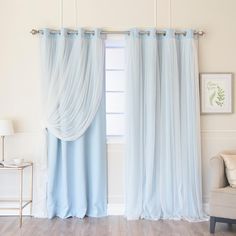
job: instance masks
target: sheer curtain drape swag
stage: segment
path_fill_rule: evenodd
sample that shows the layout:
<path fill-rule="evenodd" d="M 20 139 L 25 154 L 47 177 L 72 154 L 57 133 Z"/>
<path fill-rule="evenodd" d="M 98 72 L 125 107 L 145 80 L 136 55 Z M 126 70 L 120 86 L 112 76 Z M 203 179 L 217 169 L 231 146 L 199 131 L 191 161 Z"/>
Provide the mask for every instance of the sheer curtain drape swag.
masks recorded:
<path fill-rule="evenodd" d="M 68 29 L 62 29 L 59 34 L 50 33 L 50 30 L 45 29 L 41 37 L 42 47 L 43 68 L 42 85 L 44 116 L 44 122 L 47 129 L 58 138 L 65 141 L 72 141 L 77 139 L 83 135 L 93 120 L 98 110 L 102 98 L 104 78 L 104 42 L 99 29 L 95 29 L 95 34 L 86 34 L 84 30 L 80 28 L 77 34 L 68 34 Z"/>
<path fill-rule="evenodd" d="M 200 115 L 199 106 L 197 40 L 192 30 L 188 30 L 186 35 L 175 35 L 175 30 L 167 30 L 165 36 L 156 34 L 156 29 L 151 29 L 149 35 L 141 35 L 137 29 L 133 29 L 126 39 L 127 45 L 127 126 L 126 161 L 127 167 L 126 184 L 126 215 L 128 219 L 146 218 L 151 219 L 178 219 L 199 220 L 204 218 L 202 207 L 201 164 L 200 141 Z"/>

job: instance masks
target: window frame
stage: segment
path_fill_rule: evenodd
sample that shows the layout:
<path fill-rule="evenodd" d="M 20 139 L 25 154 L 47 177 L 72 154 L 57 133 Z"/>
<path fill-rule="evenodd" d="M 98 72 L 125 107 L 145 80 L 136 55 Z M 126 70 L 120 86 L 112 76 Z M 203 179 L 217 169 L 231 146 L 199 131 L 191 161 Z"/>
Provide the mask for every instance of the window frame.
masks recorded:
<path fill-rule="evenodd" d="M 124 73 L 124 84 L 125 82 L 125 40 L 123 39 L 106 39 L 105 44 L 105 50 L 110 49 L 123 49 L 124 51 L 124 57 L 123 68 L 107 68 L 106 58 L 105 61 L 105 83 L 107 83 L 107 72 L 111 71 L 120 71 Z M 106 135 L 107 143 L 124 143 L 124 138 L 125 134 L 123 130 L 123 134 L 113 134 L 115 135 L 108 134 L 107 125 L 107 115 L 123 115 L 123 116 L 125 120 L 125 106 L 124 108 L 124 112 L 107 112 L 107 104 L 106 107 Z M 124 90 L 107 90 L 107 86 L 105 89 L 106 98 L 107 98 L 107 94 L 118 93 L 123 93 L 124 98 L 125 96 L 125 87 Z M 124 128 L 125 126 L 125 121 L 123 124 Z M 125 105 L 125 100 L 124 102 L 124 107 Z M 106 53 L 104 54 L 107 54 L 107 50 Z"/>

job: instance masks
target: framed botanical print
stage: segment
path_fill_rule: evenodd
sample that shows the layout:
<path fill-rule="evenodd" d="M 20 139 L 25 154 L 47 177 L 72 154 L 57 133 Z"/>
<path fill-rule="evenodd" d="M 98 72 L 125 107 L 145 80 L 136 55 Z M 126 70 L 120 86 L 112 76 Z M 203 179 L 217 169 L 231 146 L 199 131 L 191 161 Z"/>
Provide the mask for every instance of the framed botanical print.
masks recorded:
<path fill-rule="evenodd" d="M 201 113 L 205 114 L 224 113 L 232 113 L 232 86 L 233 74 L 231 73 L 201 73 L 200 76 L 200 81 L 201 103 Z"/>

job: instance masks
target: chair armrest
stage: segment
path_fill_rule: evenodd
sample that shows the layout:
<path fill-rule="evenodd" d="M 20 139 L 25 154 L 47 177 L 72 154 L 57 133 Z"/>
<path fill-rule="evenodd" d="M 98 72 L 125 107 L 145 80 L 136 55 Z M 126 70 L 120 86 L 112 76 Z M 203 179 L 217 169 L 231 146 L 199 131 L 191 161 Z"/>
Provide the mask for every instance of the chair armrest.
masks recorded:
<path fill-rule="evenodd" d="M 228 184 L 228 182 L 225 173 L 225 167 L 223 159 L 220 155 L 214 156 L 214 157 L 210 159 L 210 189 L 213 190 L 213 189 L 226 187 Z"/>

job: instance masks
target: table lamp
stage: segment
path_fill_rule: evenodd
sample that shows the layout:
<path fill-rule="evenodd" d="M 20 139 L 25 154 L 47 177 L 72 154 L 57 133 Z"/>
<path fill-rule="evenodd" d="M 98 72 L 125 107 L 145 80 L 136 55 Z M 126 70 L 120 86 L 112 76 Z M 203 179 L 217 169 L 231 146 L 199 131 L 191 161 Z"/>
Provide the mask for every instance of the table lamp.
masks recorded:
<path fill-rule="evenodd" d="M 2 161 L 4 161 L 4 140 L 5 136 L 13 135 L 14 133 L 13 125 L 11 120 L 0 120 L 0 135 L 2 139 Z"/>

